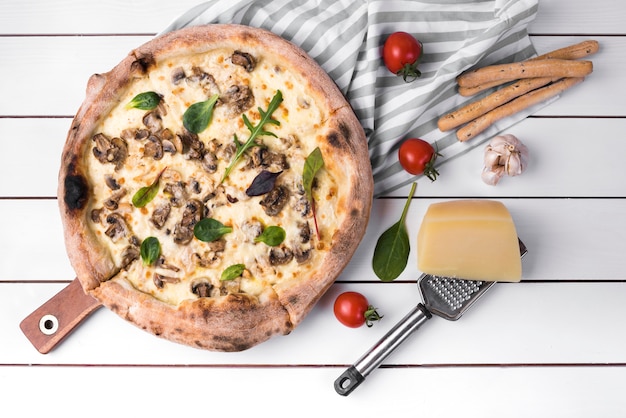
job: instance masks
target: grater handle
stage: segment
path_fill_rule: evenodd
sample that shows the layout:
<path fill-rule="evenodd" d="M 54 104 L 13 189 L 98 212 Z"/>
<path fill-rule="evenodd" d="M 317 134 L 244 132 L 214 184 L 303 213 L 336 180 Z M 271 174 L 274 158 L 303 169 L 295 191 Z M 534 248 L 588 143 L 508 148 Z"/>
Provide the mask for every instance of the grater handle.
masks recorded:
<path fill-rule="evenodd" d="M 433 316 L 424 305 L 420 303 L 384 336 L 364 355 L 338 378 L 334 381 L 334 386 L 337 393 L 343 396 L 347 396 L 364 381 L 367 376 L 374 370 L 410 335 L 429 319 Z"/>

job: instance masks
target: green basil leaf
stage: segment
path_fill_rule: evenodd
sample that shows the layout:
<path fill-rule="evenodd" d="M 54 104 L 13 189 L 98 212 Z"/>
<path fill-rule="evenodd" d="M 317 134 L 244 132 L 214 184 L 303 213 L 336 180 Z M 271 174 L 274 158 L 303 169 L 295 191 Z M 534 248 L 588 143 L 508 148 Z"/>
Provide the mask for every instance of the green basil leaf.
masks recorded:
<path fill-rule="evenodd" d="M 183 114 L 183 126 L 189 131 L 197 134 L 205 130 L 208 126 L 212 117 L 214 108 L 219 96 L 218 94 L 214 94 L 209 100 L 192 104 Z"/>
<path fill-rule="evenodd" d="M 387 282 L 395 280 L 404 270 L 406 267 L 410 250 L 409 238 L 406 230 L 405 223 L 406 215 L 417 184 L 413 184 L 403 210 L 400 220 L 394 224 L 381 235 L 378 240 L 375 247 L 372 264 L 373 270 L 380 280 Z"/>
<path fill-rule="evenodd" d="M 132 200 L 133 205 L 138 208 L 141 208 L 145 206 L 155 198 L 158 193 L 159 189 L 159 181 L 162 175 L 165 170 L 165 167 L 158 175 L 154 182 L 151 185 L 141 188 L 133 195 Z"/>
<path fill-rule="evenodd" d="M 140 247 L 140 255 L 143 261 L 143 264 L 147 266 L 153 264 L 159 257 L 161 253 L 161 247 L 159 242 L 156 237 L 150 236 L 143 240 Z"/>
<path fill-rule="evenodd" d="M 269 226 L 263 230 L 262 234 L 255 238 L 254 242 L 262 242 L 269 246 L 277 246 L 281 244 L 284 240 L 286 236 L 286 232 L 282 227 L 276 226 Z"/>
<path fill-rule="evenodd" d="M 237 264 L 227 267 L 222 273 L 220 279 L 222 281 L 227 281 L 232 280 L 242 275 L 245 269 L 245 265 L 243 264 Z"/>
<path fill-rule="evenodd" d="M 151 91 L 147 92 L 144 92 L 137 95 L 125 106 L 128 108 L 135 108 L 143 110 L 151 110 L 157 107 L 161 99 L 161 96 L 155 92 Z"/>
<path fill-rule="evenodd" d="M 215 241 L 220 238 L 224 235 L 228 233 L 232 232 L 232 228 L 224 225 L 220 222 L 212 218 L 204 218 L 195 224 L 194 229 L 194 236 L 201 241 L 206 242 L 210 242 Z"/>
<path fill-rule="evenodd" d="M 317 146 L 307 157 L 305 161 L 302 178 L 303 178 L 303 186 L 306 194 L 309 199 L 311 199 L 312 193 L 312 185 L 315 177 L 318 172 L 324 165 L 323 157 L 320 149 Z"/>

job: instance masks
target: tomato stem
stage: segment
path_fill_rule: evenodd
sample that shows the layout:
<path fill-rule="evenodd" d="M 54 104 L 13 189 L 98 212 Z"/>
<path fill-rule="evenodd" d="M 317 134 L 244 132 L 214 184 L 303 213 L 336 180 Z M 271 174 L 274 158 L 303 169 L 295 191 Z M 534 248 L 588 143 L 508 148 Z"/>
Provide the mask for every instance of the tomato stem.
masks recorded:
<path fill-rule="evenodd" d="M 366 326 L 368 327 L 372 327 L 374 321 L 378 321 L 382 319 L 384 317 L 383 316 L 379 314 L 374 306 L 371 305 L 370 304 L 364 314 Z"/>

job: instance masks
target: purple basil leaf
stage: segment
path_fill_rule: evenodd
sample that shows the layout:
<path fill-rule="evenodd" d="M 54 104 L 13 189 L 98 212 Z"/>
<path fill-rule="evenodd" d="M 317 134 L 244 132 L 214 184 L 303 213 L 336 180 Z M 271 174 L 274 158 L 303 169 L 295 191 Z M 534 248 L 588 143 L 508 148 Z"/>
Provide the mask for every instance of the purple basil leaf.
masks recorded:
<path fill-rule="evenodd" d="M 246 191 L 246 194 L 251 197 L 254 196 L 258 196 L 266 194 L 273 190 L 277 177 L 283 172 L 281 171 L 274 173 L 263 169 L 263 171 L 257 175 L 250 186 Z"/>

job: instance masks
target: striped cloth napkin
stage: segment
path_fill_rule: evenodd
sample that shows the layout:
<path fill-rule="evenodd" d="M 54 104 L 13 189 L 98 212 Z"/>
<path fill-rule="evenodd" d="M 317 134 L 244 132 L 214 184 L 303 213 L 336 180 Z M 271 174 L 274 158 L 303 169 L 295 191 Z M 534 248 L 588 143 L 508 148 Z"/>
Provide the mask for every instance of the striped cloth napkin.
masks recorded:
<path fill-rule="evenodd" d="M 433 144 L 442 155 L 438 160 L 441 165 L 455 159 L 539 109 L 542 105 L 535 106 L 497 123 L 477 137 L 465 143 L 457 141 L 454 131 L 443 133 L 437 128 L 437 118 L 477 98 L 464 98 L 457 94 L 455 76 L 471 67 L 526 59 L 536 54 L 527 33 L 527 26 L 536 16 L 539 0 L 260 0 L 211 0 L 194 7 L 171 23 L 163 32 L 190 26 L 211 23 L 237 23 L 267 29 L 300 46 L 325 69 L 348 99 L 366 132 L 375 182 L 375 196 L 387 194 L 417 179 L 405 172 L 398 163 L 397 150 L 402 140 L 411 137 L 419 137 Z M 380 57 L 382 46 L 387 36 L 396 31 L 404 31 L 412 34 L 423 43 L 424 53 L 419 67 L 422 77 L 408 84 L 387 70 Z"/>

